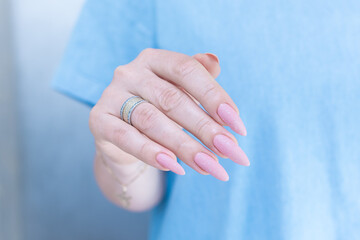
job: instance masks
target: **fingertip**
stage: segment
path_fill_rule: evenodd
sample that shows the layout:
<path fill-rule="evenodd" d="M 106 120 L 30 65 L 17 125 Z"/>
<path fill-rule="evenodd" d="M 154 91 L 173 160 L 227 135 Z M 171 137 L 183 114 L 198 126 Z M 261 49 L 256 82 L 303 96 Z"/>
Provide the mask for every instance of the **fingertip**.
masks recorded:
<path fill-rule="evenodd" d="M 221 68 L 220 70 L 219 60 L 217 56 L 211 53 L 200 53 L 193 56 L 196 60 L 200 62 L 212 76 L 214 78 L 215 78 L 220 74 Z"/>
<path fill-rule="evenodd" d="M 177 160 L 164 153 L 158 153 L 156 157 L 156 161 L 163 167 L 179 175 L 185 175 L 185 171 L 181 165 L 177 162 Z"/>
<path fill-rule="evenodd" d="M 217 57 L 218 56 L 212 53 L 205 53 L 205 55 L 209 56 L 211 59 L 215 61 L 219 64 L 220 62 L 219 63 L 219 58 Z"/>

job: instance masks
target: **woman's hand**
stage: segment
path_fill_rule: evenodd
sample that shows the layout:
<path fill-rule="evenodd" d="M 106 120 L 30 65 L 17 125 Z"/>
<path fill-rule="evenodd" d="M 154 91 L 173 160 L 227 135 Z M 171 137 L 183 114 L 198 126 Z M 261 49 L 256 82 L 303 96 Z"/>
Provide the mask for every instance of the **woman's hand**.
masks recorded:
<path fill-rule="evenodd" d="M 178 174 L 185 174 L 184 170 L 176 160 L 176 155 L 190 167 L 202 174 L 210 174 L 219 179 L 225 181 L 229 178 L 227 173 L 219 163 L 215 154 L 224 157 L 228 157 L 238 164 L 249 165 L 247 157 L 238 145 L 235 137 L 222 126 L 226 125 L 241 135 L 246 135 L 246 130 L 238 114 L 237 107 L 226 92 L 215 80 L 220 71 L 220 67 L 216 56 L 209 54 L 198 54 L 192 57 L 184 54 L 158 49 L 144 49 L 135 60 L 126 65 L 120 66 L 116 69 L 111 84 L 106 88 L 98 102 L 91 111 L 89 120 L 90 128 L 95 138 L 97 154 L 105 158 L 125 164 L 140 160 L 156 168 L 163 170 L 170 170 Z M 130 97 L 135 95 L 143 98 L 148 101 L 138 105 L 133 112 L 131 118 L 132 126 L 120 119 L 120 110 L 123 103 Z M 182 127 L 186 129 L 201 141 L 206 147 L 183 131 Z M 207 112 L 202 109 L 198 104 L 199 102 Z"/>

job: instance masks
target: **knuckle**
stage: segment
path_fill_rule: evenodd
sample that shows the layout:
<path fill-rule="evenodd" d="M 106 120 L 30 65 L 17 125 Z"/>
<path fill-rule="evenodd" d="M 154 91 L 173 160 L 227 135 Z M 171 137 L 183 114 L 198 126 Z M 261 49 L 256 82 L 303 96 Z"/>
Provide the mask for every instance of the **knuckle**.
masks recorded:
<path fill-rule="evenodd" d="M 147 141 L 141 145 L 139 152 L 140 156 L 148 156 L 151 151 L 152 147 L 152 144 L 148 141 Z"/>
<path fill-rule="evenodd" d="M 146 48 L 142 50 L 139 55 L 140 58 L 144 58 L 144 57 L 146 58 L 153 55 L 156 51 L 156 49 L 152 48 Z"/>
<path fill-rule="evenodd" d="M 212 99 L 217 98 L 217 97 L 219 94 L 217 87 L 213 83 L 209 83 L 205 85 L 204 88 L 202 95 L 204 98 L 205 99 Z"/>
<path fill-rule="evenodd" d="M 172 88 L 166 88 L 161 91 L 158 97 L 158 101 L 159 107 L 161 110 L 165 112 L 169 112 L 178 107 L 184 100 L 184 96 L 178 89 Z"/>
<path fill-rule="evenodd" d="M 98 125 L 100 117 L 99 118 L 100 114 L 100 110 L 99 112 L 98 108 L 96 104 L 91 110 L 89 114 L 89 126 L 92 133 L 94 134 L 96 126 Z"/>
<path fill-rule="evenodd" d="M 185 78 L 192 75 L 195 72 L 199 69 L 201 64 L 196 60 L 194 58 L 189 57 L 182 59 L 174 68 L 174 74 L 181 77 L 181 78 Z"/>
<path fill-rule="evenodd" d="M 139 73 L 133 65 L 129 63 L 130 64 L 122 65 L 118 66 L 114 71 L 114 74 L 113 79 L 110 85 L 116 86 L 119 87 L 123 87 L 128 85 L 139 79 Z"/>
<path fill-rule="evenodd" d="M 180 142 L 176 147 L 175 152 L 182 153 L 180 152 L 184 153 L 189 152 L 189 150 L 193 148 L 194 144 L 193 140 L 185 139 L 181 141 Z"/>
<path fill-rule="evenodd" d="M 150 128 L 151 129 L 158 116 L 157 112 L 156 112 L 155 108 L 149 106 L 145 107 L 144 106 L 140 106 L 134 110 L 133 122 L 139 130 L 143 132 L 147 132 Z M 144 105 L 148 105 L 146 104 L 141 104 Z"/>
<path fill-rule="evenodd" d="M 203 117 L 197 122 L 195 128 L 196 126 L 196 136 L 200 137 L 198 138 L 204 138 L 202 137 L 206 134 L 209 134 L 209 129 L 211 129 L 212 123 L 207 117 Z"/>
<path fill-rule="evenodd" d="M 124 146 L 126 145 L 128 141 L 128 136 L 127 138 L 128 131 L 124 128 L 117 128 L 110 131 L 111 136 L 110 137 L 112 143 L 117 146 Z"/>
<path fill-rule="evenodd" d="M 91 132 L 95 139 L 96 140 L 105 139 L 109 139 L 109 134 L 113 131 L 112 127 L 108 125 L 107 119 L 107 115 L 104 111 L 103 107 L 96 104 L 91 110 L 89 114 L 89 127 Z"/>
<path fill-rule="evenodd" d="M 128 70 L 126 66 L 124 65 L 123 65 L 116 67 L 116 69 L 114 71 L 113 82 L 118 83 L 123 82 L 126 78 L 128 74 Z"/>
<path fill-rule="evenodd" d="M 116 67 L 114 71 L 114 76 L 122 76 L 126 75 L 126 71 L 127 73 L 125 65 L 121 65 L 117 67 Z"/>

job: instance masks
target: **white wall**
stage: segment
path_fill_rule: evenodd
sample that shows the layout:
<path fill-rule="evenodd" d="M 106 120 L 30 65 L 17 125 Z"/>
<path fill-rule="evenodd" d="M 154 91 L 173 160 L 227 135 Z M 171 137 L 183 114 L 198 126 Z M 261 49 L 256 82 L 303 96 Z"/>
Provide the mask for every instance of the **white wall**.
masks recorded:
<path fill-rule="evenodd" d="M 60 60 L 72 27 L 84 0 L 12 0 L 13 54 L 15 58 L 17 101 L 19 143 L 18 148 L 22 195 L 22 233 L 24 239 L 39 240 L 75 239 L 79 240 L 104 239 L 146 239 L 148 214 L 138 214 L 128 213 L 108 203 L 100 193 L 95 183 L 92 172 L 93 144 L 92 137 L 88 129 L 88 118 L 89 108 L 50 90 L 50 82 L 57 65 Z"/>

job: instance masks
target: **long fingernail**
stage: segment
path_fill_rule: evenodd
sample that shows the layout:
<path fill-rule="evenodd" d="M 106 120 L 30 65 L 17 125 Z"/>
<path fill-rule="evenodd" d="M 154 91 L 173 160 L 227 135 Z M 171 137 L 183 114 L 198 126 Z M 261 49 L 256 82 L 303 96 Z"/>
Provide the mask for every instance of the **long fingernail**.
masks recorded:
<path fill-rule="evenodd" d="M 210 174 L 216 178 L 223 181 L 228 181 L 229 179 L 229 177 L 226 171 L 215 159 L 211 157 L 207 154 L 200 152 L 196 154 L 194 160 L 197 165 L 202 169 Z"/>
<path fill-rule="evenodd" d="M 229 105 L 225 103 L 219 105 L 217 112 L 221 119 L 234 131 L 241 135 L 246 136 L 247 132 L 243 122 L 237 112 Z"/>
<path fill-rule="evenodd" d="M 182 175 L 186 174 L 185 173 L 185 171 L 182 167 L 177 161 L 166 154 L 162 153 L 159 153 L 156 157 L 157 162 L 162 166 L 165 168 L 166 168 L 177 174 Z"/>
<path fill-rule="evenodd" d="M 225 135 L 219 134 L 214 137 L 213 142 L 214 146 L 223 154 L 230 158 L 232 160 L 237 163 L 245 166 L 249 166 L 250 164 L 248 158 L 241 148 L 231 139 Z"/>

